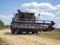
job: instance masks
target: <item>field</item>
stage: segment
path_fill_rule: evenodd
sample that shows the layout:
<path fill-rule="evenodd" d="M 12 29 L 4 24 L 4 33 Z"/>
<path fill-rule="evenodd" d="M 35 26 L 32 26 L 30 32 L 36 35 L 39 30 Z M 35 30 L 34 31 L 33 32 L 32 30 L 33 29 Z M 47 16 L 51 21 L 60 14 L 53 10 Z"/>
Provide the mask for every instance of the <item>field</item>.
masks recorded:
<path fill-rule="evenodd" d="M 8 41 L 7 43 L 5 39 L 4 41 L 4 39 L 0 37 L 0 45 L 9 45 Z"/>
<path fill-rule="evenodd" d="M 31 34 L 33 35 L 27 34 L 22 34 L 16 35 L 18 34 L 12 34 L 10 33 L 10 29 L 3 29 L 5 30 L 0 30 L 0 45 L 60 45 L 60 31 L 56 31 L 46 32 L 42 32 L 37 35 L 38 34 Z"/>
<path fill-rule="evenodd" d="M 44 37 L 56 39 L 60 40 L 60 31 L 52 31 L 50 32 L 44 32 L 40 33 L 40 35 L 38 36 Z"/>

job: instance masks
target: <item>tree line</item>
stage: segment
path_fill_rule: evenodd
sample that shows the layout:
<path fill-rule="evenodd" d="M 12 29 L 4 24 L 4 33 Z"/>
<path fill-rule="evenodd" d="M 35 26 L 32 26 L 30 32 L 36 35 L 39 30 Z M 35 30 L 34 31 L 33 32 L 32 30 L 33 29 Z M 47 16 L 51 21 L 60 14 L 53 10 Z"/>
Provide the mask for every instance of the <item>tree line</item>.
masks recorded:
<path fill-rule="evenodd" d="M 0 19 L 0 29 L 4 28 L 4 24 Z"/>

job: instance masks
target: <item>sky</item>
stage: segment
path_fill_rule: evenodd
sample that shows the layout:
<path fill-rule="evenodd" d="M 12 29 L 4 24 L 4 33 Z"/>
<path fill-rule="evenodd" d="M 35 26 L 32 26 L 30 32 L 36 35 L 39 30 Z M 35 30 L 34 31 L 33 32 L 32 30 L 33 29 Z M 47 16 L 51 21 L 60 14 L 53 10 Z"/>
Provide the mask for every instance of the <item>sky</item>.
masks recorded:
<path fill-rule="evenodd" d="M 10 25 L 12 18 L 17 11 L 15 10 L 19 9 L 29 11 L 35 12 L 35 15 L 37 19 L 42 20 L 47 20 L 54 21 L 56 23 L 55 26 L 55 27 L 60 28 L 60 0 L 0 0 L 0 20 L 2 20 L 3 21 L 5 25 Z M 40 17 L 37 15 L 40 14 Z"/>

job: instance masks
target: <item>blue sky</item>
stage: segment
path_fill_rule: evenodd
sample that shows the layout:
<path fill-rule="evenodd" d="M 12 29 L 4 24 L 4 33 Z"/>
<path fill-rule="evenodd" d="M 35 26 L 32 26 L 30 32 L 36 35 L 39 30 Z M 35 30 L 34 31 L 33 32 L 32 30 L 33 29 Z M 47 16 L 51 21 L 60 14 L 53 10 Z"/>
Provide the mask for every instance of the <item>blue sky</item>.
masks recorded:
<path fill-rule="evenodd" d="M 60 28 L 60 15 L 59 14 L 60 14 L 60 1 L 59 0 L 0 0 L 0 18 L 5 23 L 5 26 L 6 24 L 10 24 L 11 21 L 11 19 L 13 17 L 13 14 L 16 12 L 17 9 L 26 9 L 26 10 L 33 10 L 33 11 L 36 11 L 38 9 L 38 10 L 41 13 L 41 19 L 51 20 L 50 19 L 56 22 L 56 24 L 55 27 L 59 27 Z M 28 6 L 28 5 L 30 5 Z M 45 13 L 43 14 L 43 13 Z M 45 15 L 44 15 L 45 14 Z"/>

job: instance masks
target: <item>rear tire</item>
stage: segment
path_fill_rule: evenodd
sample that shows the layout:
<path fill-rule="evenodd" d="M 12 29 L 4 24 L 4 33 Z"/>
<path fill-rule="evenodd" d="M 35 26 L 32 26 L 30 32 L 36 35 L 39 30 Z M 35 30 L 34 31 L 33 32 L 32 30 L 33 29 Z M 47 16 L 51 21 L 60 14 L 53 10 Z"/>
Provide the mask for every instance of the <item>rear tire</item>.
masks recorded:
<path fill-rule="evenodd" d="M 15 33 L 15 30 L 13 29 L 12 28 L 11 33 Z"/>
<path fill-rule="evenodd" d="M 33 31 L 32 34 L 35 34 L 35 31 Z"/>
<path fill-rule="evenodd" d="M 22 34 L 22 31 L 20 30 L 16 30 L 16 34 Z"/>
<path fill-rule="evenodd" d="M 34 32 L 37 34 L 38 34 L 38 31 Z"/>
<path fill-rule="evenodd" d="M 29 31 L 26 31 L 26 34 L 29 34 Z"/>

